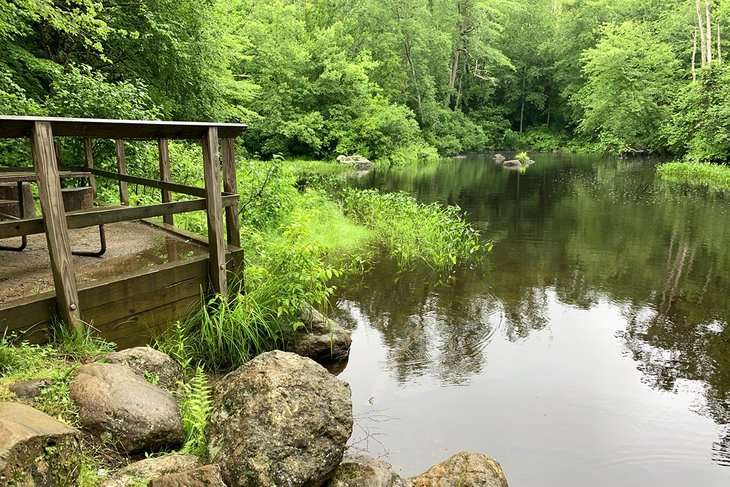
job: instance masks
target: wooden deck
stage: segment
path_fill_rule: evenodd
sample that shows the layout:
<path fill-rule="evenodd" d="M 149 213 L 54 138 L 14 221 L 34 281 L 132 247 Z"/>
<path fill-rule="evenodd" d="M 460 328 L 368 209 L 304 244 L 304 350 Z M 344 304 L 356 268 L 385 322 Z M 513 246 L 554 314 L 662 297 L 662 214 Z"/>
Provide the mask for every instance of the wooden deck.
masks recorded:
<path fill-rule="evenodd" d="M 32 168 L 1 170 L 9 181 L 33 181 L 38 187 L 42 216 L 0 221 L 0 244 L 6 245 L 15 237 L 26 239 L 35 234 L 43 233 L 55 290 L 0 303 L 0 333 L 13 333 L 35 342 L 48 340 L 48 324 L 54 315 L 73 328 L 82 329 L 89 324 L 122 347 L 140 343 L 189 311 L 208 293 L 227 293 L 229 273 L 239 271 L 243 261 L 237 211 L 238 199 L 235 171 L 234 139 L 246 128 L 244 124 L 214 124 L 206 123 L 45 118 L 0 116 L 0 137 L 25 138 L 30 140 L 34 164 Z M 204 250 L 188 259 L 168 262 L 129 273 L 111 275 L 88 282 L 79 278 L 71 246 L 70 229 L 81 229 L 151 218 L 163 216 L 164 223 L 153 223 L 167 232 L 199 242 Z M 120 206 L 65 211 L 61 196 L 61 178 L 74 171 L 86 178 L 95 191 L 97 178 L 109 178 L 119 184 Z M 205 176 L 203 189 L 170 182 L 168 139 L 197 139 L 201 144 L 201 171 Z M 153 139 L 158 141 L 160 174 L 158 179 L 134 177 L 126 174 L 124 139 Z M 83 138 L 85 166 L 77 168 L 60 168 L 54 138 L 58 136 Z M 94 167 L 92 138 L 111 138 L 116 140 L 117 172 L 102 171 Z M 197 210 L 206 210 L 209 238 L 190 234 L 173 226 L 173 214 Z M 142 206 L 129 206 L 128 183 L 160 189 L 161 203 Z M 172 193 L 182 194 L 185 199 L 173 198 Z"/>

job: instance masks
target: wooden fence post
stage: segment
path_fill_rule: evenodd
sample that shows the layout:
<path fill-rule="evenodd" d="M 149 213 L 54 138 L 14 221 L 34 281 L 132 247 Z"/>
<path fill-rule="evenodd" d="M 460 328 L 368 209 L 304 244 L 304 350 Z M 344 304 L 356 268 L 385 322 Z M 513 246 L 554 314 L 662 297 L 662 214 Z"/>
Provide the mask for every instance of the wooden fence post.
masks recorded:
<path fill-rule="evenodd" d="M 50 122 L 35 122 L 32 129 L 31 138 L 31 147 L 37 180 L 45 230 L 56 293 L 56 298 L 60 314 L 67 324 L 77 330 L 84 330 L 84 325 L 80 317 L 78 294 L 66 220 L 51 126 Z"/>
<path fill-rule="evenodd" d="M 94 167 L 92 139 L 88 137 L 84 137 L 84 146 L 86 161 L 86 167 L 89 169 L 93 169 Z M 90 185 L 92 189 L 94 197 L 95 198 L 97 194 L 95 174 L 91 174 L 89 179 Z"/>
<path fill-rule="evenodd" d="M 222 213 L 222 200 L 220 176 L 218 146 L 218 131 L 216 127 L 209 127 L 202 141 L 204 164 L 204 173 L 207 209 L 208 233 L 210 260 L 210 274 L 213 291 L 225 295 L 227 291 L 227 285 Z"/>
<path fill-rule="evenodd" d="M 169 182 L 171 179 L 169 154 L 168 139 L 159 139 L 158 143 L 159 161 L 160 179 L 165 182 Z M 172 201 L 171 196 L 171 191 L 163 189 L 161 191 L 163 203 L 167 203 Z M 170 225 L 174 224 L 173 214 L 163 216 L 163 222 Z"/>
<path fill-rule="evenodd" d="M 126 168 L 125 153 L 124 140 L 120 139 L 116 139 L 116 153 L 118 169 L 119 174 L 126 175 Z M 122 205 L 129 205 L 129 201 L 128 184 L 124 180 L 119 182 L 120 197 L 120 201 Z"/>
<path fill-rule="evenodd" d="M 235 143 L 234 139 L 226 138 L 221 140 L 223 176 L 223 184 L 224 192 L 232 194 L 238 193 L 237 186 L 235 151 Z M 228 244 L 240 247 L 241 243 L 240 238 L 240 222 L 238 216 L 238 205 L 226 207 L 225 211 L 226 217 L 226 224 L 227 240 Z"/>

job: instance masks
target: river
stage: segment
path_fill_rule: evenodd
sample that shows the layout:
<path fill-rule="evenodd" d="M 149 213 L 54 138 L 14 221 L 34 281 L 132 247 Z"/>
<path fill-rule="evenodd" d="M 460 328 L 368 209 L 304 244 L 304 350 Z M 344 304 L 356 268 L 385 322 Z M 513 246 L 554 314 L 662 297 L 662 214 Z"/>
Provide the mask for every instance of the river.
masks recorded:
<path fill-rule="evenodd" d="M 386 458 L 404 475 L 415 475 L 460 450 L 476 450 L 498 458 L 512 487 L 543 486 L 730 486 L 730 202 L 720 194 L 686 188 L 658 180 L 651 161 L 533 153 L 536 163 L 521 173 L 500 167 L 486 154 L 424 166 L 371 173 L 353 184 L 388 191 L 405 190 L 423 201 L 459 205 L 494 248 L 478 268 L 457 270 L 454 284 L 444 285 L 425 268 L 401 273 L 385 258 L 363 277 L 341 284 L 335 300 L 336 316 L 353 331 L 352 357 L 340 377 L 351 384 L 356 422 L 351 448 Z"/>

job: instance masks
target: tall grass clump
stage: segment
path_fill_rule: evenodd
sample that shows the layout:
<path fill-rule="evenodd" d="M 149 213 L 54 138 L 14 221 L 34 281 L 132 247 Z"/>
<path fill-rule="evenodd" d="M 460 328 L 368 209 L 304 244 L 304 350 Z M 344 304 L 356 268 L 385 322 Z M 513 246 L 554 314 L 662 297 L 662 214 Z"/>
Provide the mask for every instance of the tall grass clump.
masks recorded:
<path fill-rule="evenodd" d="M 730 190 L 730 166 L 711 164 L 684 162 L 671 162 L 663 164 L 658 167 L 657 172 L 662 179 L 672 182 L 697 186 L 707 187 L 711 189 L 723 191 Z"/>
<path fill-rule="evenodd" d="M 459 264 L 467 264 L 478 259 L 482 246 L 479 233 L 465 220 L 459 207 L 420 203 L 415 198 L 404 192 L 390 193 L 383 194 L 374 189 L 366 190 L 347 188 L 341 192 L 341 203 L 344 211 L 347 216 L 371 229 L 380 243 L 390 250 L 391 255 L 397 259 L 402 266 L 409 266 L 420 260 L 440 272 L 446 271 Z"/>
<path fill-rule="evenodd" d="M 184 365 L 200 365 L 209 370 L 223 371 L 238 367 L 258 354 L 276 347 L 280 342 L 285 331 L 300 326 L 299 315 L 306 304 L 324 306 L 334 290 L 328 283 L 339 272 L 323 261 L 321 250 L 305 238 L 306 230 L 301 223 L 291 223 L 280 230 L 280 238 L 274 239 L 266 235 L 249 229 L 247 237 L 255 254 L 249 253 L 242 293 L 240 284 L 232 283 L 230 295 L 216 295 L 207 301 L 194 313 L 157 339 L 156 347 L 169 353 Z"/>

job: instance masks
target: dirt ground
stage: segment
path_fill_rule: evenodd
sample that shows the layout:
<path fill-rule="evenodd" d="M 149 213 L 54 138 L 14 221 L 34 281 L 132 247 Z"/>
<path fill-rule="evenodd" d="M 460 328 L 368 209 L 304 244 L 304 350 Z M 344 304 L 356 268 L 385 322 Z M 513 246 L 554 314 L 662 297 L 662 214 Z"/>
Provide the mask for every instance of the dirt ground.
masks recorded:
<path fill-rule="evenodd" d="M 176 259 L 184 258 L 205 253 L 205 249 L 193 243 L 171 235 L 161 230 L 142 223 L 132 222 L 105 225 L 107 251 L 102 257 L 73 256 L 76 273 L 77 284 L 81 284 L 106 277 L 128 273 Z M 45 234 L 29 235 L 27 247 L 21 252 L 0 250 L 0 304 L 52 290 L 54 289 Z M 69 234 L 72 251 L 96 251 L 100 250 L 99 230 L 97 226 L 83 229 L 70 230 Z M 0 239 L 0 245 L 11 246 L 20 246 L 20 237 L 11 239 Z"/>

